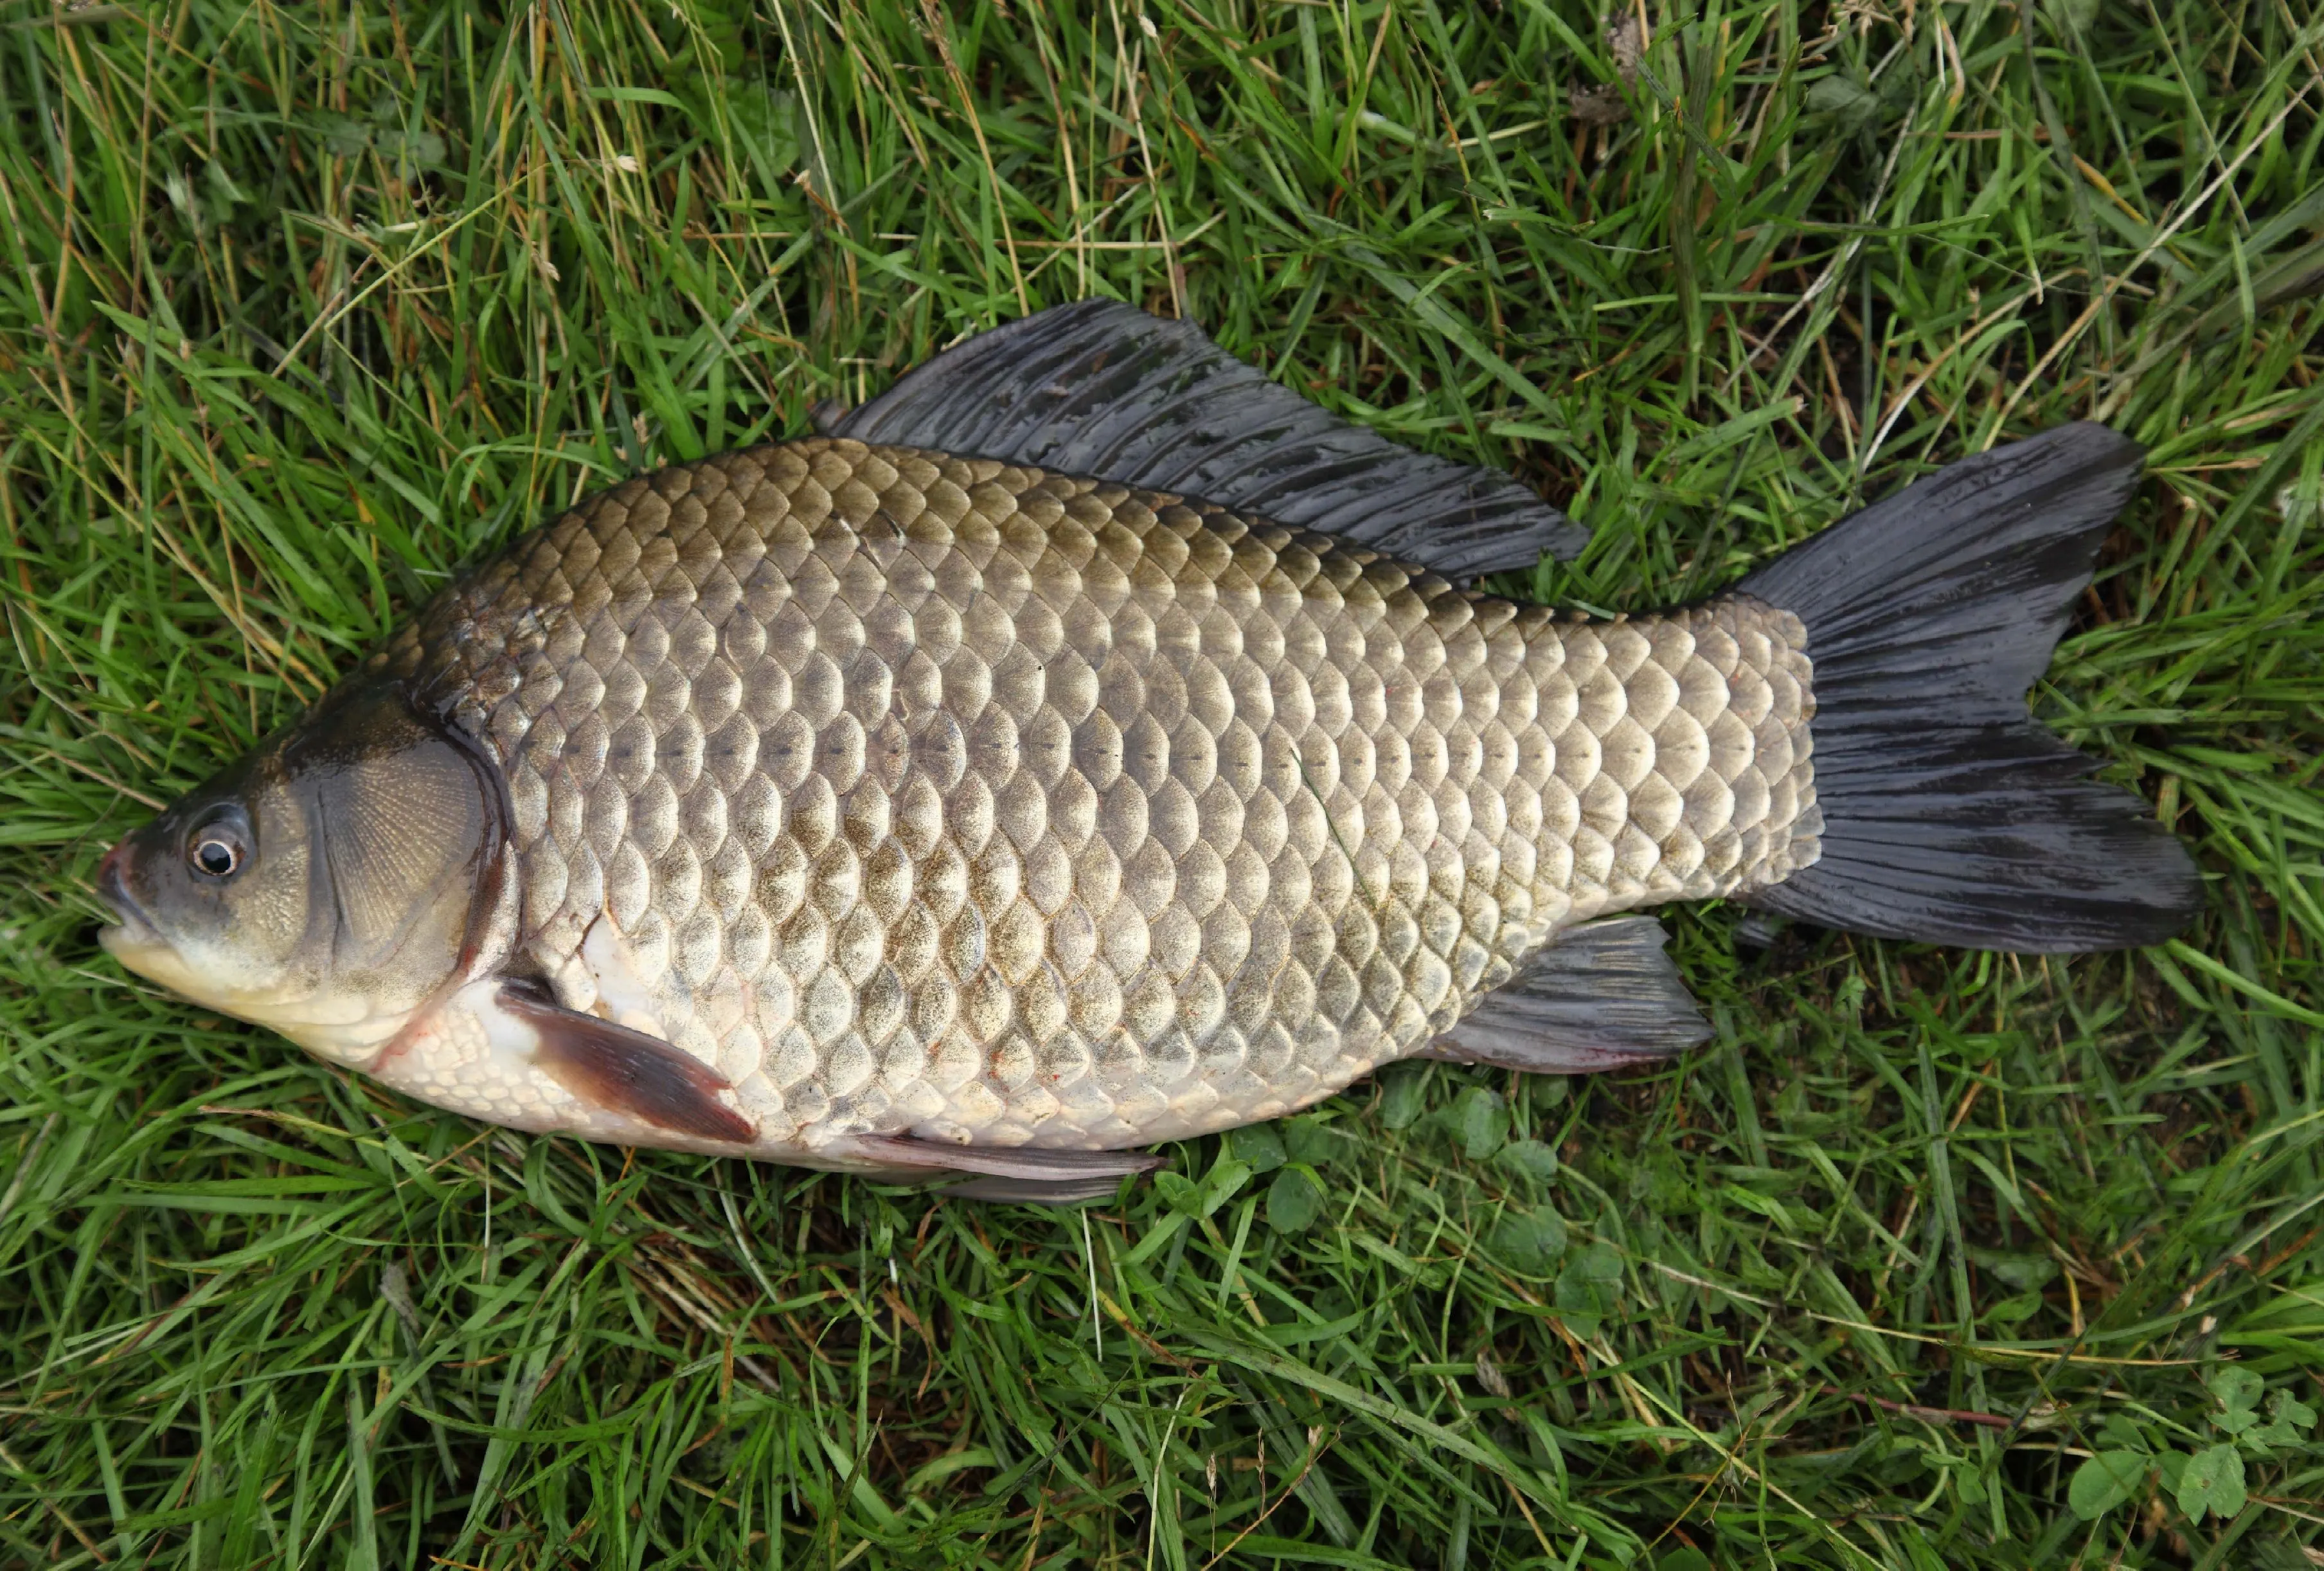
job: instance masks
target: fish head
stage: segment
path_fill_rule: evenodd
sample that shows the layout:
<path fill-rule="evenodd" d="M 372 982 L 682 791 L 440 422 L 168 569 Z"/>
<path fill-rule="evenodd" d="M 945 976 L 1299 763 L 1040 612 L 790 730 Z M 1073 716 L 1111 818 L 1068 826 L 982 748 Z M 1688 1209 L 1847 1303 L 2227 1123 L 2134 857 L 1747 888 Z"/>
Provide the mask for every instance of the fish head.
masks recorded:
<path fill-rule="evenodd" d="M 496 765 L 448 720 L 423 712 L 393 686 L 377 683 L 332 694 L 309 718 L 260 745 L 117 844 L 101 862 L 96 883 L 116 919 L 100 941 L 124 966 L 194 1002 L 272 1030 L 330 1060 L 367 1066 L 414 1017 L 500 956 L 484 952 L 504 920 L 505 791 Z"/>

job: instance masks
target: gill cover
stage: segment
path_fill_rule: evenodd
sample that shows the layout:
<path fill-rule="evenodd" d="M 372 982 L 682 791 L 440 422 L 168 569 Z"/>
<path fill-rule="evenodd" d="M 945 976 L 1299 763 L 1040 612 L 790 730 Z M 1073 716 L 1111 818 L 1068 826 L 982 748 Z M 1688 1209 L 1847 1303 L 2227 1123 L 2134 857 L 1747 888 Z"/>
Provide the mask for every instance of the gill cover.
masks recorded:
<path fill-rule="evenodd" d="M 265 743 L 122 843 L 100 868 L 99 885 L 122 919 L 104 940 L 124 965 L 196 1001 L 276 1030 L 322 1056 L 351 1062 L 370 1058 L 425 1006 L 472 973 L 501 906 L 507 812 L 498 768 L 456 726 L 413 706 L 398 685 L 367 680 L 334 693 L 300 724 Z"/>

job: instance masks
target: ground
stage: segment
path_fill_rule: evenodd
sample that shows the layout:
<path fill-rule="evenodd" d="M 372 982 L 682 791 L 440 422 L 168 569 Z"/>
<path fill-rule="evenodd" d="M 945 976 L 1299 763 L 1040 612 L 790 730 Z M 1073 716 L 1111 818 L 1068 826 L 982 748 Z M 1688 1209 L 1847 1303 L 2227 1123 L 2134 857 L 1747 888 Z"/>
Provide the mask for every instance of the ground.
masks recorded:
<path fill-rule="evenodd" d="M 2324 27 L 2301 0 L 1717 0 L 1601 15 L 1582 0 L 1171 0 L 482 5 L 12 2 L 0 28 L 0 1559 L 14 1565 L 608 1566 L 2291 1566 L 2324 1562 Z M 1283 383 L 1400 440 L 1513 470 L 1596 531 L 1587 556 L 1508 588 L 1602 610 L 1690 598 L 1938 464 L 2069 419 L 2103 420 L 2148 446 L 2152 466 L 2034 706 L 2197 848 L 2210 893 L 2201 920 L 2160 949 L 2046 962 L 1858 939 L 1707 906 L 1668 917 L 1717 1039 L 1659 1071 L 1589 1081 L 1439 1067 L 1390 1073 L 1283 1127 L 1172 1148 L 1173 1173 L 1081 1213 L 944 1203 L 834 1178 L 506 1135 L 414 1105 L 130 981 L 95 947 L 91 870 L 110 841 L 318 694 L 461 563 L 589 489 L 653 464 L 801 430 L 818 400 L 857 401 L 961 333 L 1094 292 L 1191 317 Z"/>

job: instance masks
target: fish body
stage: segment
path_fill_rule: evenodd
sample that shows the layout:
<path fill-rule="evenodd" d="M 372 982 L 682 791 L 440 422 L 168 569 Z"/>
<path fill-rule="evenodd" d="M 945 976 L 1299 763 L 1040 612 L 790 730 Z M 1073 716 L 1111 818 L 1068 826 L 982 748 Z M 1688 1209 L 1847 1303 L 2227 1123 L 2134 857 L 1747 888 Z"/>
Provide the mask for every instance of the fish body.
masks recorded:
<path fill-rule="evenodd" d="M 1800 882 L 1826 857 L 1821 741 L 1840 771 L 1842 855 L 1863 855 L 1865 772 L 1903 692 L 1976 709 L 1980 688 L 1824 608 L 1831 585 L 1784 581 L 1653 615 L 1595 620 L 1502 599 L 1360 538 L 1134 480 L 1158 468 L 1106 431 L 1112 477 L 879 439 L 786 441 L 664 470 L 596 494 L 447 589 L 307 722 L 107 859 L 123 959 L 200 997 L 147 868 L 176 859 L 198 894 L 244 820 L 303 821 L 332 890 L 302 906 L 310 949 L 369 954 L 345 938 L 353 907 L 425 912 L 407 937 L 383 915 L 360 1007 L 324 979 L 294 1008 L 274 993 L 237 1011 L 438 1106 L 518 1127 L 862 1170 L 977 1173 L 989 1193 L 1067 1197 L 1110 1188 L 1138 1147 L 1284 1114 L 1419 1052 L 1559 1070 L 1641 1061 L 1704 1035 L 1649 921 L 1608 919 L 1670 900 L 1738 896 L 1814 917 L 1837 895 Z M 1933 779 L 2071 797 L 2074 769 L 2024 735 L 2022 630 L 2001 633 L 2010 716 L 1967 715 L 1961 747 L 1874 793 L 1908 820 Z M 2064 947 L 2177 920 L 2185 887 L 2121 894 L 2111 871 L 2081 869 L 2098 916 L 2060 919 Z M 380 779 L 435 782 L 356 809 L 240 807 L 259 778 L 279 795 L 372 790 L 313 785 L 318 736 Z M 2017 572 L 1998 545 L 1978 593 L 2056 596 L 2060 563 Z M 1362 467 L 1328 430 L 1323 459 L 1257 467 L 1262 483 Z M 1944 630 L 1963 564 L 1938 548 L 1923 615 Z M 374 844 L 410 836 L 412 813 L 458 827 L 401 864 Z M 2098 446 L 2080 460 L 2118 493 L 2119 450 Z M 1820 735 L 1819 693 L 1859 707 L 1872 707 Z M 2166 874 L 2176 846 L 2147 832 L 2129 843 Z M 1898 874 L 1923 904 L 1941 866 Z M 1877 571 L 1863 551 L 1811 578 Z M 2071 819 L 2121 830 L 2119 803 Z M 1225 489 L 1262 494 L 1241 459 Z"/>
<path fill-rule="evenodd" d="M 442 600 L 384 653 L 381 672 L 446 694 L 504 771 L 521 919 L 512 950 L 564 1003 L 662 1039 L 716 1070 L 770 1152 L 812 1152 L 841 1135 L 896 1127 L 951 1142 L 1103 1148 L 1188 1136 L 1294 1110 L 1441 1036 L 1564 927 L 1605 913 L 1778 881 L 1815 848 L 1804 636 L 1796 618 L 1741 598 L 1640 620 L 1582 621 L 1480 594 L 1337 541 L 1178 498 L 1004 464 L 815 438 L 670 469 L 598 495 Z M 562 1125 L 586 1115 L 571 1094 L 472 1040 L 416 1049 L 404 1086 L 431 1101 L 491 1117 L 548 1095 L 536 1117 Z"/>

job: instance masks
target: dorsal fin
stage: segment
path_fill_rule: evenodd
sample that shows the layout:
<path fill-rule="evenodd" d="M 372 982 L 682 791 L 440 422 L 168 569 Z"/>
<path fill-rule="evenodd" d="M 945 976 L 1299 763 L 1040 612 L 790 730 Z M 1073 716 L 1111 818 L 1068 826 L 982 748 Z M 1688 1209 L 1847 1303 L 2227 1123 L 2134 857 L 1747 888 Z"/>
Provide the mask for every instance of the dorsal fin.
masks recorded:
<path fill-rule="evenodd" d="M 1544 551 L 1564 559 L 1579 553 L 1588 534 L 1509 476 L 1417 452 L 1338 418 L 1227 354 L 1192 324 L 1156 317 L 1117 301 L 1092 300 L 1050 309 L 978 335 L 917 367 L 879 399 L 817 425 L 831 436 L 1003 460 L 1202 499 L 1230 509 L 1323 532 L 1455 578 L 1535 567 Z"/>

